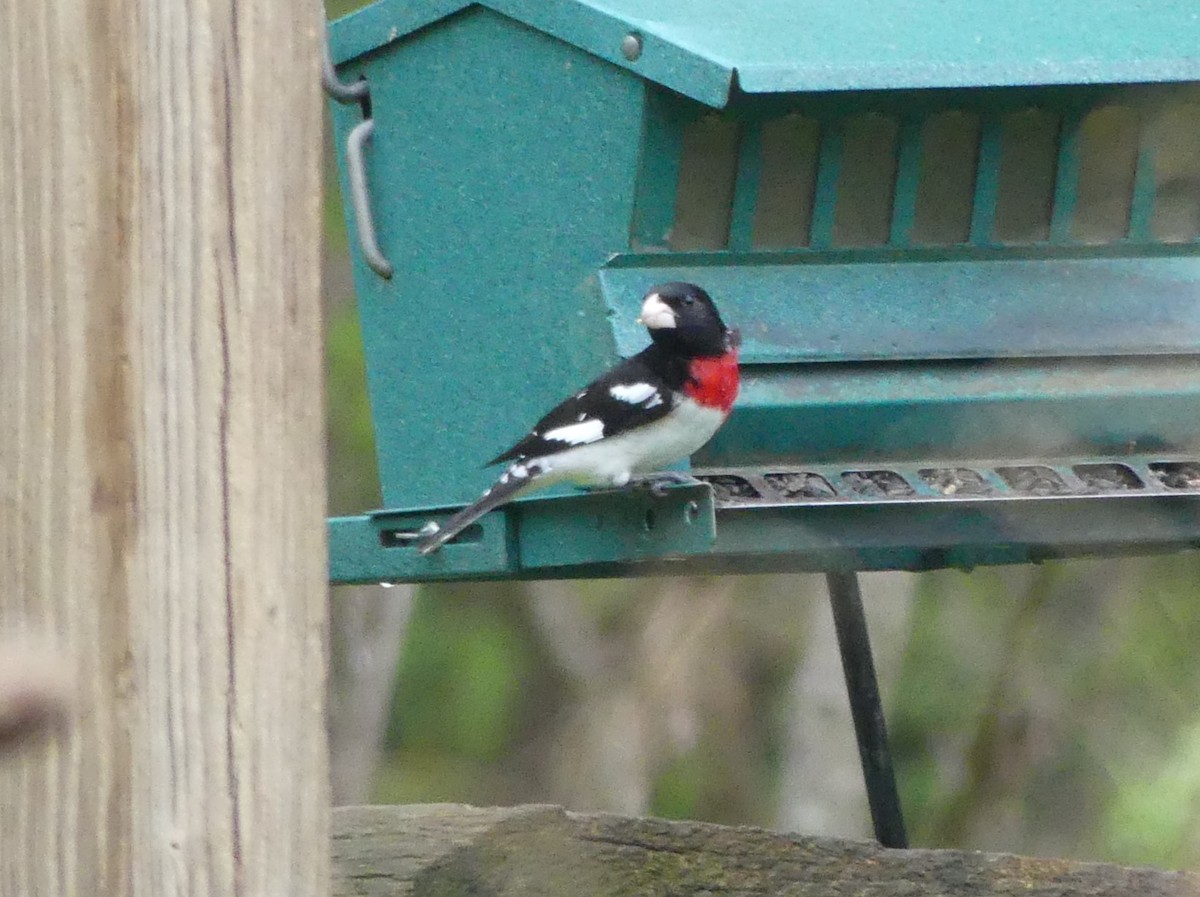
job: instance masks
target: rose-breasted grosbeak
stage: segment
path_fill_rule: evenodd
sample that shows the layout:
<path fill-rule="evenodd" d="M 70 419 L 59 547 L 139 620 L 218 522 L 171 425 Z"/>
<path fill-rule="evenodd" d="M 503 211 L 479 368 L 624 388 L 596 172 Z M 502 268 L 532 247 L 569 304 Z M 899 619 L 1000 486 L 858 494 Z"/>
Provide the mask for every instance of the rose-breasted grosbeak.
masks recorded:
<path fill-rule="evenodd" d="M 636 481 L 659 487 L 666 482 L 689 482 L 691 477 L 661 468 L 695 452 L 709 440 L 728 417 L 739 388 L 738 331 L 727 329 L 707 292 L 694 284 L 674 282 L 653 287 L 644 298 L 639 322 L 646 326 L 652 341 L 648 348 L 624 361 L 546 414 L 521 441 L 488 463 L 510 462 L 498 481 L 473 504 L 453 515 L 442 527 L 423 536 L 416 544 L 423 555 L 433 552 L 487 512 L 526 492 L 565 480 L 586 487 L 622 487 Z"/>

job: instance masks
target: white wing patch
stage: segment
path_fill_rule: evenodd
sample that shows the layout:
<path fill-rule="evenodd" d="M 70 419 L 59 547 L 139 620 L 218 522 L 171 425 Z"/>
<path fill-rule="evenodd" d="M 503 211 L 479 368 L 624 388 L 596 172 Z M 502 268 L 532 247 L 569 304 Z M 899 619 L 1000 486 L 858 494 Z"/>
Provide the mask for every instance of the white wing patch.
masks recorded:
<path fill-rule="evenodd" d="M 561 442 L 574 446 L 594 442 L 602 438 L 604 433 L 604 424 L 602 420 L 591 418 L 577 423 L 555 428 L 543 434 L 542 439 Z"/>
<path fill-rule="evenodd" d="M 519 462 L 515 462 L 500 476 L 499 481 L 502 484 L 507 484 L 510 480 L 515 479 L 519 480 L 526 479 L 530 476 L 530 472 L 526 465 Z M 487 495 L 493 490 L 489 489 L 482 494 Z"/>
<path fill-rule="evenodd" d="M 647 407 L 654 407 L 662 401 L 657 389 L 649 383 L 635 383 L 633 384 L 618 384 L 611 387 L 609 391 L 613 398 L 629 404 L 637 404 L 652 398 L 657 399 Z"/>

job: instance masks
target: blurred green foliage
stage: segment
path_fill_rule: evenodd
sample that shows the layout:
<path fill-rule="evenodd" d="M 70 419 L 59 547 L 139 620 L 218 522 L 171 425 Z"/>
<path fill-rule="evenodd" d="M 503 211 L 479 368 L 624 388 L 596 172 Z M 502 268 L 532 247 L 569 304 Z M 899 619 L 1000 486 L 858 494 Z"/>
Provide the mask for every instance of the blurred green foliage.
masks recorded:
<path fill-rule="evenodd" d="M 425 588 L 416 605 L 397 677 L 396 696 L 387 732 L 389 758 L 378 779 L 375 800 L 387 803 L 434 801 L 505 802 L 510 762 L 534 727 L 529 723 L 537 708 L 556 706 L 561 700 L 561 683 L 533 635 L 526 608 L 516 587 L 497 584 L 481 589 L 468 585 L 448 585 Z"/>
<path fill-rule="evenodd" d="M 330 513 L 336 516 L 379 506 L 380 500 L 370 405 L 365 386 L 365 363 L 357 312 L 353 302 L 343 301 L 332 306 L 327 312 L 325 333 L 327 448 L 329 462 L 327 470 Z"/>
<path fill-rule="evenodd" d="M 333 20 L 369 4 L 370 0 L 325 0 L 325 6 L 328 20 Z"/>
<path fill-rule="evenodd" d="M 406 650 L 398 672 L 398 691 L 406 699 L 397 703 L 389 729 L 388 742 L 420 751 L 455 746 L 455 752 L 469 762 L 496 762 L 509 752 L 519 737 L 518 724 L 525 714 L 524 699 L 533 692 L 529 682 L 537 664 L 536 647 L 528 637 L 528 625 L 512 596 L 490 595 L 491 600 L 480 600 L 475 589 L 447 587 L 435 599 L 420 601 L 410 624 L 416 636 Z M 448 670 L 446 660 L 449 656 L 456 660 Z"/>
<path fill-rule="evenodd" d="M 989 845 L 1029 853 L 1055 853 L 1179 867 L 1200 862 L 1200 840 L 1194 835 L 1200 803 L 1199 655 L 1200 617 L 1195 611 L 1200 562 L 1190 556 L 1047 564 L 1021 583 L 999 571 L 925 576 L 891 722 L 904 797 L 916 843 L 970 847 L 990 838 Z"/>
<path fill-rule="evenodd" d="M 1193 723 L 1178 733 L 1172 751 L 1166 762 L 1153 768 L 1135 767 L 1124 769 L 1106 815 L 1103 836 L 1112 854 L 1129 858 L 1133 861 L 1168 867 L 1194 865 L 1197 859 L 1196 840 L 1196 808 L 1200 800 L 1200 724 Z"/>

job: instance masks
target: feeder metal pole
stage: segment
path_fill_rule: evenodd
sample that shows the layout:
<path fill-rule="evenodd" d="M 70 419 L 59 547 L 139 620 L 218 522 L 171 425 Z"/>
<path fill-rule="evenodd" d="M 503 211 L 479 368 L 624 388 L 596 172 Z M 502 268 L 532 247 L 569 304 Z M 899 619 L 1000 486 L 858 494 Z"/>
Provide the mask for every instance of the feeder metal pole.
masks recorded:
<path fill-rule="evenodd" d="M 876 839 L 885 847 L 903 848 L 908 846 L 887 737 L 885 722 L 857 577 L 855 573 L 829 572 L 827 581 L 838 642 Z"/>

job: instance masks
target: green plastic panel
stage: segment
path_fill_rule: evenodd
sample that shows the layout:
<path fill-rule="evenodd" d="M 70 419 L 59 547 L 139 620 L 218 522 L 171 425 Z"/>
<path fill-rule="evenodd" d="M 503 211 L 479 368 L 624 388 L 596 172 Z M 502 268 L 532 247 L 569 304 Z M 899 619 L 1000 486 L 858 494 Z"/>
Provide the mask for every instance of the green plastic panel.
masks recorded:
<path fill-rule="evenodd" d="M 640 80 L 545 34 L 485 10 L 475 8 L 361 60 L 360 69 L 370 80 L 375 132 L 365 157 L 380 247 L 396 271 L 387 281 L 368 269 L 351 241 L 384 505 L 399 509 L 464 503 L 477 497 L 496 475 L 481 465 L 516 441 L 543 412 L 616 361 L 616 350 L 597 291 L 596 272 L 610 252 L 627 241 L 637 167 L 644 88 Z M 361 117 L 357 106 L 334 109 L 338 146 Z"/>
<path fill-rule="evenodd" d="M 599 275 L 619 352 L 628 356 L 646 345 L 645 330 L 634 323 L 644 292 L 654 284 L 677 279 L 705 285 L 728 321 L 742 329 L 744 361 L 751 363 L 1166 354 L 1200 353 L 1200 257 L 1066 258 L 1004 258 L 999 256 L 918 261 L 909 256 L 871 262 L 814 254 L 790 264 L 772 264 L 770 257 L 707 256 L 701 264 L 669 264 L 660 256 L 621 256 L 609 262 Z"/>
<path fill-rule="evenodd" d="M 742 572 L 854 570 L 919 570 L 1035 562 L 1056 558 L 1149 554 L 1200 548 L 1200 500 L 1195 495 L 1170 499 L 1144 496 L 1121 500 L 1078 498 L 1028 500 L 1010 508 L 971 499 L 944 505 L 881 504 L 869 507 L 838 506 L 720 512 L 718 519 L 719 537 L 713 551 L 696 564 L 696 572 Z"/>
<path fill-rule="evenodd" d="M 466 534 L 470 538 L 446 545 L 430 559 L 422 558 L 410 541 L 397 538 L 397 534 L 414 534 L 430 520 L 432 514 L 415 512 L 397 513 L 380 512 L 373 514 L 332 519 L 329 528 L 330 580 L 335 583 L 354 582 L 401 582 L 431 579 L 458 579 L 489 578 L 516 569 L 509 518 L 503 511 L 487 515 Z"/>
<path fill-rule="evenodd" d="M 755 365 L 744 368 L 742 390 L 730 420 L 692 461 L 699 466 L 723 466 L 787 460 L 811 462 L 845 459 L 892 459 L 1022 457 L 1057 457 L 1065 453 L 1123 454 L 1135 451 L 1190 451 L 1200 443 L 1200 361 L 1192 357 L 1163 356 L 1140 359 L 1076 359 Z"/>
<path fill-rule="evenodd" d="M 740 89 L 753 93 L 886 88 L 1193 80 L 1200 76 L 1200 21 L 1191 0 L 1157 0 L 1151 3 L 1097 3 L 1090 0 L 978 0 L 948 3 L 931 0 L 807 0 L 800 9 L 793 0 L 756 0 L 740 3 L 686 0 L 605 0 L 604 6 L 655 35 L 710 58 L 726 60 L 737 72 Z"/>
<path fill-rule="evenodd" d="M 615 562 L 623 563 L 654 558 L 685 557 L 710 551 L 715 540 L 715 520 L 711 490 L 701 485 L 672 488 L 661 499 L 644 493 L 631 496 L 615 493 L 560 497 L 538 502 L 528 502 L 518 505 L 521 569 L 549 571 L 556 568 Z"/>
<path fill-rule="evenodd" d="M 697 557 L 712 550 L 715 540 L 715 518 L 712 491 L 706 486 L 670 487 L 662 498 L 641 491 L 580 493 L 523 500 L 484 516 L 477 529 L 429 556 L 420 556 L 410 537 L 429 521 L 449 515 L 445 508 L 399 513 L 387 512 L 330 520 L 331 582 L 381 582 L 528 577 L 551 578 L 563 570 L 618 569 L 649 559 Z"/>
<path fill-rule="evenodd" d="M 1200 80 L 1200 23 L 1193 0 L 1157 0 L 1151 3 L 1096 3 L 1089 0 L 976 0 L 949 4 L 935 0 L 811 0 L 799 8 L 793 0 L 734 1 L 694 0 L 490 0 L 480 5 L 450 0 L 383 0 L 352 16 L 333 35 L 335 61 L 344 62 L 408 35 L 464 8 L 483 5 L 716 108 L 725 105 L 735 80 L 741 91 L 758 94 L 792 92 L 1007 85 L 1114 83 Z M 642 54 L 629 60 L 621 52 L 621 40 L 632 31 L 642 36 Z"/>

